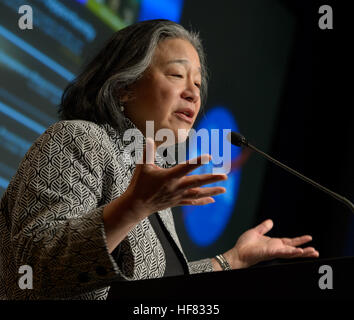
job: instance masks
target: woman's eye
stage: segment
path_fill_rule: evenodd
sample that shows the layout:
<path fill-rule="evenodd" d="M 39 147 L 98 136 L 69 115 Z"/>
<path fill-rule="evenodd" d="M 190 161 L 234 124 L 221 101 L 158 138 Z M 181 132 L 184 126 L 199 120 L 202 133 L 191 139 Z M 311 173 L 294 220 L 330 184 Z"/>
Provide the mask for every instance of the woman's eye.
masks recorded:
<path fill-rule="evenodd" d="M 200 89 L 201 88 L 201 84 L 199 83 L 195 83 L 196 87 L 198 87 Z"/>
<path fill-rule="evenodd" d="M 172 76 L 180 78 L 183 78 L 183 75 L 179 74 L 172 74 Z"/>

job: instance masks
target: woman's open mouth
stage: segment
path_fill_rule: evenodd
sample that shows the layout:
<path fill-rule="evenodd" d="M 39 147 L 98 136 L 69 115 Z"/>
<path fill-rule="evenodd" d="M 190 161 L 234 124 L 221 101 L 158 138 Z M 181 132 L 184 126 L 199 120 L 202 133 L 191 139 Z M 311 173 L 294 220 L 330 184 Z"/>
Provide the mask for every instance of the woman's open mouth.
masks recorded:
<path fill-rule="evenodd" d="M 193 122 L 193 118 L 188 115 L 184 114 L 186 113 L 180 112 L 175 112 L 176 116 L 180 119 L 189 123 L 192 123 Z"/>
<path fill-rule="evenodd" d="M 181 108 L 175 112 L 176 116 L 181 120 L 185 121 L 191 124 L 193 121 L 194 111 L 192 109 L 188 108 Z"/>

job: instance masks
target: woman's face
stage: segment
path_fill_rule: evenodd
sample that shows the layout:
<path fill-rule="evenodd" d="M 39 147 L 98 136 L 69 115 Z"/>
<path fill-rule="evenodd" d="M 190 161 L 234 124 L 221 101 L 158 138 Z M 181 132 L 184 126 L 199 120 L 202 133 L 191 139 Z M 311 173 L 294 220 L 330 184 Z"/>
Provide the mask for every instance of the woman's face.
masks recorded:
<path fill-rule="evenodd" d="M 175 136 L 176 142 L 178 137 L 178 129 L 185 129 L 185 134 L 180 137 L 180 142 L 184 141 L 187 137 L 189 131 L 192 127 L 199 111 L 201 102 L 200 97 L 201 74 L 199 57 L 197 51 L 188 41 L 180 39 L 167 39 L 160 42 L 155 51 L 151 64 L 141 79 L 131 86 L 132 98 L 125 101 L 125 115 L 132 120 L 138 128 L 145 136 L 146 128 L 146 121 L 154 121 L 154 135 L 158 129 L 166 128 L 172 130 Z"/>

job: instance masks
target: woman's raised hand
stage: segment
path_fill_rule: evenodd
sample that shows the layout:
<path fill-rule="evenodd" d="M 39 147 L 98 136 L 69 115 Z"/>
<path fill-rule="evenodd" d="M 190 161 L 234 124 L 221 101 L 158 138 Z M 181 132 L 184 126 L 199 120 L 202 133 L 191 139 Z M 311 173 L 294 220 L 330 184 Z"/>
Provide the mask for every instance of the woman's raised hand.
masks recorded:
<path fill-rule="evenodd" d="M 299 248 L 301 247 L 298 247 L 312 240 L 311 235 L 305 235 L 293 238 L 272 238 L 264 235 L 272 229 L 273 225 L 273 220 L 267 219 L 257 226 L 243 233 L 236 242 L 235 246 L 224 254 L 225 257 L 233 269 L 248 267 L 258 263 L 258 262 L 265 261 L 277 258 L 316 258 L 319 256 L 319 252 L 312 247 Z"/>
<path fill-rule="evenodd" d="M 158 167 L 154 163 L 154 157 L 156 149 L 153 139 L 147 138 L 143 154 L 143 163 L 137 164 L 131 181 L 124 195 L 130 201 L 130 210 L 126 210 L 130 215 L 129 219 L 137 223 L 151 214 L 164 209 L 184 205 L 204 205 L 216 201 L 211 197 L 226 192 L 226 189 L 222 187 L 203 187 L 201 186 L 228 179 L 226 174 L 212 174 L 186 175 L 200 166 L 210 161 L 211 155 L 203 155 L 186 162 L 167 169 Z"/>

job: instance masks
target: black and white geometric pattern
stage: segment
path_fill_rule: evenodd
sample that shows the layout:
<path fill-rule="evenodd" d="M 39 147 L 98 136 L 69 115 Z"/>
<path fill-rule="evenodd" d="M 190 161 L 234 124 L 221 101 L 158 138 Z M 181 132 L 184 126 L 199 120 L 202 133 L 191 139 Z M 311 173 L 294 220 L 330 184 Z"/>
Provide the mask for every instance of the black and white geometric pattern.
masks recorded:
<path fill-rule="evenodd" d="M 122 140 L 123 132 L 118 132 L 107 124 L 101 125 L 81 120 L 59 121 L 46 130 L 35 142 L 26 154 L 0 202 L 0 299 L 107 299 L 110 282 L 117 280 L 135 280 L 162 277 L 166 266 L 164 251 L 147 217 L 133 228 L 112 254 L 108 252 L 105 235 L 102 214 L 104 206 L 122 194 L 128 186 L 135 168 L 135 159 L 140 156 L 131 154 L 127 157 L 128 144 Z M 179 248 L 183 253 L 175 228 L 171 208 L 157 212 Z M 19 289 L 18 281 L 21 276 L 18 271 L 21 265 L 30 265 L 33 270 L 33 289 Z M 212 272 L 211 258 L 193 262 L 187 262 L 190 273 Z M 125 129 L 136 129 L 133 123 L 125 118 Z M 163 168 L 169 166 L 158 156 L 155 163 Z"/>

